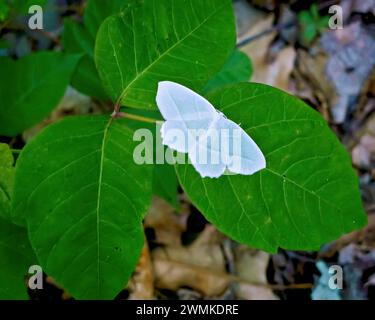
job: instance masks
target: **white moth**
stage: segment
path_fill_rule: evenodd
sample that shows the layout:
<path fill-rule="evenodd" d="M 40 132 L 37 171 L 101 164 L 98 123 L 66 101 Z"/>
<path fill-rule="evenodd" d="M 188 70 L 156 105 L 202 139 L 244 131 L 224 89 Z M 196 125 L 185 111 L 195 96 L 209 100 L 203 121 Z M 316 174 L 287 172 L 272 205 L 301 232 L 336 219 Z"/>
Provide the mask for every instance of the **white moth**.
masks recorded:
<path fill-rule="evenodd" d="M 182 153 L 188 153 L 189 160 L 202 177 L 216 178 L 224 174 L 235 174 L 250 175 L 264 168 L 266 164 L 264 156 L 258 146 L 240 126 L 227 118 L 217 110 L 203 97 L 191 90 L 177 83 L 167 81 L 159 82 L 156 101 L 160 111 L 165 120 L 161 128 L 162 143 L 172 149 Z"/>

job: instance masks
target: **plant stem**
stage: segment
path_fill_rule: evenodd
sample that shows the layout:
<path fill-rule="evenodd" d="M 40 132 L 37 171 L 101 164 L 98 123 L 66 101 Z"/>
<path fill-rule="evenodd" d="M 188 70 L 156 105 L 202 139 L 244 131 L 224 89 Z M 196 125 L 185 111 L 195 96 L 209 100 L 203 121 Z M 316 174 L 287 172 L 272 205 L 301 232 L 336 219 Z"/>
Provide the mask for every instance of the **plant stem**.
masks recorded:
<path fill-rule="evenodd" d="M 20 149 L 10 149 L 12 153 L 17 154 L 21 153 L 22 150 Z"/>
<path fill-rule="evenodd" d="M 156 123 L 160 121 L 160 120 L 155 119 L 141 116 L 127 113 L 121 112 L 117 112 L 119 113 L 114 113 L 112 116 L 116 118 L 117 117 L 127 118 L 130 119 L 143 122 L 152 123 Z"/>

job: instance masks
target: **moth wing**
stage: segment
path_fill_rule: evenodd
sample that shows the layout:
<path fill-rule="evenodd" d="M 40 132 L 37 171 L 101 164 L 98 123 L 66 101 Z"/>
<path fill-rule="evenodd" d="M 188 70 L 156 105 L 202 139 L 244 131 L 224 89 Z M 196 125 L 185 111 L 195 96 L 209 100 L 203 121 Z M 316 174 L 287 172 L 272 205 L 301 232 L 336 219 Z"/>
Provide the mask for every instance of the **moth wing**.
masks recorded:
<path fill-rule="evenodd" d="M 195 145 L 192 146 L 189 150 L 189 159 L 191 163 L 201 176 L 204 177 L 216 178 L 220 176 L 225 172 L 226 168 L 226 164 L 222 161 L 221 157 L 220 142 L 220 136 L 218 136 L 215 124 L 213 124 L 212 127 L 199 137 Z"/>
<path fill-rule="evenodd" d="M 251 137 L 236 123 L 226 118 L 222 117 L 217 121 L 216 126 L 221 133 L 221 143 L 220 148 L 222 161 L 226 164 L 228 170 L 233 173 L 246 175 L 250 175 L 265 168 L 266 166 L 266 160 L 261 150 Z"/>
<path fill-rule="evenodd" d="M 176 83 L 168 81 L 163 81 L 158 84 L 156 100 L 159 109 L 165 121 L 161 128 L 162 143 L 172 149 L 184 153 L 188 152 L 188 145 L 194 141 L 194 130 L 207 130 L 210 126 L 213 120 L 217 118 L 218 114 L 214 107 L 205 99 L 198 94 L 186 87 Z"/>

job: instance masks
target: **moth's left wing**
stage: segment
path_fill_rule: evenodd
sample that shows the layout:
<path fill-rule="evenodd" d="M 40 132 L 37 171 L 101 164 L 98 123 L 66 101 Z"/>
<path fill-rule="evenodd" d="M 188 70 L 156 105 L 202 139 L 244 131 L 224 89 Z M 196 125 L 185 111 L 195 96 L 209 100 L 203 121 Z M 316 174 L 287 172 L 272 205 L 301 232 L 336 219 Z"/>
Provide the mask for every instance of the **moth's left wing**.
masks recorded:
<path fill-rule="evenodd" d="M 164 119 L 166 120 L 161 129 L 161 133 L 163 144 L 174 150 L 185 153 L 188 152 L 188 145 L 195 142 L 194 133 L 200 130 L 207 130 L 215 119 L 219 116 L 216 110 L 208 101 L 198 94 L 186 87 L 176 83 L 168 81 L 159 82 L 156 100 L 159 109 Z M 181 137 L 185 137 L 182 142 Z"/>

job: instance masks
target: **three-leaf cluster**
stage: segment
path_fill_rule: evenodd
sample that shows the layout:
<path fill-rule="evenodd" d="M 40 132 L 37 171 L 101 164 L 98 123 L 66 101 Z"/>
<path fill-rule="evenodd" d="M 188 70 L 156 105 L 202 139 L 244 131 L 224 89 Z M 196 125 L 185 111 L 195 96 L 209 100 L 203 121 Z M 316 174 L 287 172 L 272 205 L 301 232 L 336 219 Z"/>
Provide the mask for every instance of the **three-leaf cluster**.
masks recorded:
<path fill-rule="evenodd" d="M 243 82 L 248 80 L 251 70 L 250 62 L 243 53 L 234 50 L 236 35 L 231 0 L 147 0 L 107 1 L 89 0 L 82 24 L 70 19 L 65 21 L 63 39 L 65 53 L 41 52 L 13 61 L 8 58 L 0 58 L 0 135 L 15 136 L 45 118 L 60 100 L 69 82 L 78 90 L 90 96 L 141 112 L 156 112 L 155 98 L 158 81 L 175 81 L 207 96 L 214 106 L 242 127 L 259 145 L 267 160 L 267 168 L 251 176 L 223 176 L 218 179 L 201 178 L 191 165 L 136 165 L 132 155 L 136 144 L 133 140 L 134 125 L 127 119 L 115 119 L 108 115 L 68 117 L 46 128 L 25 146 L 18 158 L 14 169 L 12 153 L 6 145 L 1 145 L 0 162 L 0 298 L 27 298 L 23 277 L 31 264 L 38 264 L 76 299 L 113 298 L 123 289 L 136 266 L 144 240 L 142 221 L 148 209 L 152 194 L 159 194 L 176 207 L 177 179 L 193 203 L 211 223 L 228 236 L 247 245 L 272 252 L 282 248 L 304 250 L 318 249 L 320 245 L 365 224 L 356 175 L 351 166 L 350 157 L 320 115 L 301 101 L 277 89 L 265 85 Z"/>

